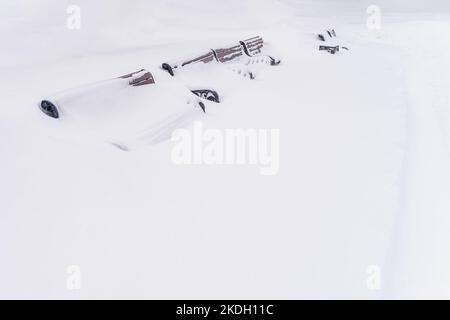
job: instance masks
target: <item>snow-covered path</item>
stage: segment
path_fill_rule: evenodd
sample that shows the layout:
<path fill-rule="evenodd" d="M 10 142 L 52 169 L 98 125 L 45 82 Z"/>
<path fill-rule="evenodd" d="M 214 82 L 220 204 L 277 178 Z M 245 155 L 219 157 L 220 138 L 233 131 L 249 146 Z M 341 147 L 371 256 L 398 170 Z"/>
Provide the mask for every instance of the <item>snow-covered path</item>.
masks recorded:
<path fill-rule="evenodd" d="M 432 15 L 411 10 L 406 14 L 389 2 L 380 1 L 386 10 L 381 31 L 366 30 L 366 1 L 227 1 L 200 0 L 175 6 L 180 1 L 137 1 L 136 8 L 125 8 L 121 1 L 109 1 L 108 11 L 99 2 L 80 1 L 86 20 L 80 33 L 64 30 L 65 5 L 49 0 L 41 7 L 11 5 L 1 26 L 21 22 L 16 30 L 21 40 L 1 29 L 10 42 L 10 50 L 2 53 L 0 128 L 0 297 L 53 298 L 346 298 L 450 297 L 450 255 L 446 252 L 450 227 L 450 152 L 449 61 L 447 54 L 450 44 L 443 36 L 449 32 L 448 14 Z M 124 74 L 145 67 L 158 74 L 157 64 L 203 46 L 207 47 L 255 34 L 263 35 L 284 60 L 281 66 L 259 70 L 256 81 L 245 81 L 230 74 L 213 74 L 224 102 L 186 120 L 201 120 L 204 128 L 275 128 L 280 130 L 280 169 L 277 176 L 261 176 L 256 166 L 175 166 L 170 159 L 172 145 L 169 140 L 125 153 L 81 130 L 84 124 L 70 126 L 43 116 L 35 104 L 44 96 L 68 88 Z M 349 46 L 351 51 L 334 56 L 318 51 L 314 34 L 332 23 L 338 33 L 337 43 Z M 82 271 L 82 289 L 73 291 L 65 289 L 68 265 L 79 265 Z M 369 266 L 380 266 L 382 286 L 380 291 L 367 286 Z M 46 10 L 55 16 L 51 25 L 34 17 Z M 45 53 L 42 48 L 53 41 L 59 44 L 53 51 Z M 152 120 L 152 112 L 146 111 L 140 120 Z M 118 12 L 123 12 L 123 20 L 115 23 Z M 192 130 L 192 123 L 182 124 Z"/>
<path fill-rule="evenodd" d="M 450 88 L 450 77 L 446 70 L 450 70 L 450 60 L 447 53 L 450 48 L 450 40 L 439 35 L 450 31 L 450 21 L 414 22 L 391 27 L 389 41 L 403 47 L 404 73 L 408 97 L 407 134 L 407 145 L 405 153 L 404 171 L 401 186 L 400 204 L 394 236 L 393 253 L 389 266 L 393 268 L 387 283 L 387 297 L 436 298 L 449 296 L 449 277 L 450 259 L 448 252 L 450 221 L 450 146 L 449 142 L 450 114 L 448 89 Z M 413 42 L 407 41 L 414 38 Z"/>

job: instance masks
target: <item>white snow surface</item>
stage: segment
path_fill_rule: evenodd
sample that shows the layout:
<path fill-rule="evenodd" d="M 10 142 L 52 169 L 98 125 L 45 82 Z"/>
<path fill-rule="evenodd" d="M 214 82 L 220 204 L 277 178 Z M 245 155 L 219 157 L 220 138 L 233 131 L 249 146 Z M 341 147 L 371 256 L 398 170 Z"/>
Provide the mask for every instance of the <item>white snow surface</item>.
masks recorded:
<path fill-rule="evenodd" d="M 366 9 L 373 1 L 341 0 L 150 0 L 86 0 L 64 1 L 0 0 L 0 98 L 0 298 L 86 299 L 94 298 L 263 299 L 336 298 L 349 299 L 450 298 L 450 36 L 450 2 L 446 0 L 377 0 L 382 12 L 381 30 L 368 30 Z M 177 128 L 192 128 L 195 119 L 205 127 L 222 130 L 230 128 L 280 129 L 280 165 L 278 175 L 262 177 L 254 165 L 175 165 L 171 160 L 171 132 Z M 258 68 L 256 80 L 249 81 L 217 65 L 172 78 L 158 68 L 161 63 L 192 53 L 254 36 L 263 35 L 269 49 L 282 58 L 281 66 Z M 127 96 L 121 93 L 120 100 L 100 99 L 95 101 L 68 119 L 53 120 L 39 110 L 38 101 L 59 92 L 143 69 L 151 70 L 158 84 L 150 94 Z M 187 90 L 186 85 L 208 85 L 220 91 L 222 104 L 207 103 L 207 114 L 203 114 Z M 350 47 L 350 51 L 335 55 L 319 52 L 315 34 L 333 26 L 338 36 L 333 42 Z M 81 30 L 66 29 L 67 7 L 74 4 L 81 8 Z M 67 290 L 67 267 L 73 265 L 81 267 L 81 290 Z M 381 285 L 377 291 L 370 284 L 372 266 L 379 266 Z M 133 151 L 125 152 L 113 146 L 117 139 L 132 145 Z"/>

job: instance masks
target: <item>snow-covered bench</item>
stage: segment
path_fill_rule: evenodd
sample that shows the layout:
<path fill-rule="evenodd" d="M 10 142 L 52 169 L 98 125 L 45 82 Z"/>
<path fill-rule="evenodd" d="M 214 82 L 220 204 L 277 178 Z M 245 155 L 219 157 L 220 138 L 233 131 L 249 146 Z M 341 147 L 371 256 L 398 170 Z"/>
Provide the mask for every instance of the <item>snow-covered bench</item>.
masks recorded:
<path fill-rule="evenodd" d="M 263 52 L 264 42 L 260 36 L 256 36 L 239 42 L 240 43 L 213 49 L 211 49 L 188 58 L 163 63 L 161 67 L 174 77 L 176 71 L 179 71 L 185 67 L 200 63 L 208 64 L 214 62 L 225 64 L 233 70 L 245 77 L 254 78 L 253 73 L 248 69 L 241 66 L 247 66 L 264 63 L 272 65 L 278 65 L 281 61 Z"/>
<path fill-rule="evenodd" d="M 47 115 L 53 118 L 58 118 L 65 112 L 66 106 L 72 105 L 72 101 L 81 100 L 88 96 L 101 96 L 101 93 L 106 92 L 110 95 L 110 92 L 117 92 L 128 86 L 139 87 L 145 85 L 156 84 L 152 73 L 142 68 L 141 70 L 116 78 L 100 82 L 87 85 L 77 88 L 61 92 L 45 99 L 40 102 L 40 109 Z"/>
<path fill-rule="evenodd" d="M 269 64 L 273 66 L 279 64 L 280 60 L 273 57 L 265 52 L 264 51 L 264 41 L 260 36 L 256 36 L 239 42 L 239 44 L 228 47 L 216 49 L 213 49 L 216 58 L 218 62 L 225 63 L 235 63 L 243 65 L 248 66 L 256 64 Z M 254 78 L 253 74 L 250 70 L 246 70 L 243 75 L 249 75 L 252 80 Z M 240 73 L 243 72 L 241 68 Z"/>
<path fill-rule="evenodd" d="M 169 86 L 161 81 L 157 84 L 152 73 L 142 68 L 141 70 L 108 80 L 93 83 L 79 87 L 63 91 L 47 97 L 40 102 L 39 107 L 45 114 L 53 118 L 63 118 L 70 116 L 87 118 L 99 115 L 110 115 L 114 113 L 120 113 L 124 110 L 131 113 L 132 106 L 139 108 L 148 101 L 159 101 Z M 175 83 L 168 81 L 172 84 L 170 87 L 173 92 L 177 91 L 177 98 L 184 98 L 189 102 L 193 102 L 199 105 L 204 112 L 206 106 L 198 98 L 192 99 L 194 96 L 184 87 L 176 87 Z M 192 92 L 197 96 L 208 98 L 209 96 L 204 92 Z M 155 88 L 149 90 L 143 87 L 151 86 Z"/>

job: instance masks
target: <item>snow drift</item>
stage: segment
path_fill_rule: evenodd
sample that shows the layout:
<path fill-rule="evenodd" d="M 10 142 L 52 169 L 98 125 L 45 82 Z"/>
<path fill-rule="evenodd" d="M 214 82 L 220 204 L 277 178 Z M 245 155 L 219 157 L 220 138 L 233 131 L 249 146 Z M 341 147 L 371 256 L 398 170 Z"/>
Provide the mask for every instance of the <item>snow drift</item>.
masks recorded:
<path fill-rule="evenodd" d="M 448 59 L 449 1 L 380 1 L 382 24 L 379 30 L 366 29 L 368 1 L 271 1 L 175 1 L 76 1 L 81 9 L 81 30 L 67 30 L 67 2 L 48 0 L 44 1 L 2 1 L 0 16 L 0 35 L 7 46 L 1 54 L 0 161 L 0 298 L 351 298 L 449 298 L 450 260 L 447 251 L 449 220 L 449 148 Z M 171 131 L 181 126 L 190 129 L 194 120 L 201 120 L 205 128 L 275 128 L 280 130 L 280 164 L 278 176 L 262 177 L 253 166 L 176 166 L 171 160 Z M 284 63 L 276 68 L 262 68 L 253 82 L 221 68 L 194 71 L 173 78 L 158 68 L 160 63 L 201 49 L 214 47 L 256 34 L 262 34 L 270 46 L 282 54 Z M 77 112 L 68 107 L 67 121 L 55 121 L 41 112 L 37 105 L 43 96 L 143 69 L 151 70 L 160 89 L 157 93 L 121 84 L 101 105 L 83 102 Z M 185 101 L 191 85 L 206 85 L 220 89 L 222 104 L 211 104 L 207 115 Z M 335 56 L 319 51 L 316 33 L 332 26 L 337 32 L 336 42 L 348 46 L 350 51 Z M 66 285 L 69 265 L 81 267 L 81 290 L 68 290 Z M 116 142 L 116 132 L 123 140 L 147 146 L 136 152 L 124 152 L 110 146 Z M 380 276 L 381 286 L 373 285 L 373 276 Z"/>

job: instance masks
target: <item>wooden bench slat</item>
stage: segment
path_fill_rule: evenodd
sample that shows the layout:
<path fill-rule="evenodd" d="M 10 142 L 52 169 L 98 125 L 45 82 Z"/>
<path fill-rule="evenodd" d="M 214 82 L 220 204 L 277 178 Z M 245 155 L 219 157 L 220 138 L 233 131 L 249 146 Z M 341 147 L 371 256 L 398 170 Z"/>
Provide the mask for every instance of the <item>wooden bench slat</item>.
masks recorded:
<path fill-rule="evenodd" d="M 207 63 L 212 61 L 213 59 L 214 61 L 214 56 L 212 52 L 210 52 L 206 54 L 196 58 L 186 61 L 181 63 L 181 66 L 184 66 L 193 63 L 200 62 Z"/>
<path fill-rule="evenodd" d="M 173 76 L 174 74 L 174 69 L 178 69 L 183 67 L 189 65 L 202 62 L 206 64 L 215 60 L 214 53 L 211 51 L 208 52 L 193 58 L 171 62 L 164 63 L 162 64 L 162 68 L 167 71 Z"/>

